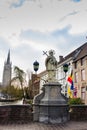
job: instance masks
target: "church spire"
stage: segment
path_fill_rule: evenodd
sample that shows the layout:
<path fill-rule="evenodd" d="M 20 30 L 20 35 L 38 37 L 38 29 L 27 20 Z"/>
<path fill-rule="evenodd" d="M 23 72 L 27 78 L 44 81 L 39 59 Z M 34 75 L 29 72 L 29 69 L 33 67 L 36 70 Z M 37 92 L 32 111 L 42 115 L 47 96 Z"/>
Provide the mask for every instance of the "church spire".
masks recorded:
<path fill-rule="evenodd" d="M 10 50 L 9 48 L 7 59 L 7 64 L 10 64 Z"/>
<path fill-rule="evenodd" d="M 11 65 L 12 65 L 10 61 L 10 49 L 9 49 L 6 61 L 4 63 L 3 76 L 3 82 L 2 80 L 3 87 L 5 87 L 9 85 L 10 85 L 11 77 L 12 70 Z"/>

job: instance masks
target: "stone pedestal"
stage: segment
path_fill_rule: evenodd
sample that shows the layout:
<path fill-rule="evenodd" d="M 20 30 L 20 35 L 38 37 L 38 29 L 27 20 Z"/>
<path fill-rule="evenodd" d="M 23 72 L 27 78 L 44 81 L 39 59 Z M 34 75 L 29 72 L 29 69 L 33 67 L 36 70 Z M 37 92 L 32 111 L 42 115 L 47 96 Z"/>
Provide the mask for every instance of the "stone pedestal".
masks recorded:
<path fill-rule="evenodd" d="M 39 95 L 36 96 L 34 100 L 34 112 L 33 116 L 34 114 L 33 118 L 34 116 L 34 121 L 37 121 L 47 123 L 63 123 L 68 121 L 69 119 L 68 107 L 67 102 L 63 96 L 62 94 L 61 96 L 61 86 L 60 84 L 56 82 L 54 82 L 50 83 L 52 82 L 44 84 L 43 89 L 43 93 Z"/>

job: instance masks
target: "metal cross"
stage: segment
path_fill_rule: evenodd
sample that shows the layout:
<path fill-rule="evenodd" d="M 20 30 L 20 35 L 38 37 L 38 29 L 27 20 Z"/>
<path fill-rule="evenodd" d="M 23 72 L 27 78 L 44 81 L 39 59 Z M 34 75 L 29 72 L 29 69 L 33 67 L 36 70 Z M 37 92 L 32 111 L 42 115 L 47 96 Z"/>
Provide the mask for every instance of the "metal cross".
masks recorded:
<path fill-rule="evenodd" d="M 48 57 L 47 51 L 43 51 L 43 55 L 47 55 Z"/>

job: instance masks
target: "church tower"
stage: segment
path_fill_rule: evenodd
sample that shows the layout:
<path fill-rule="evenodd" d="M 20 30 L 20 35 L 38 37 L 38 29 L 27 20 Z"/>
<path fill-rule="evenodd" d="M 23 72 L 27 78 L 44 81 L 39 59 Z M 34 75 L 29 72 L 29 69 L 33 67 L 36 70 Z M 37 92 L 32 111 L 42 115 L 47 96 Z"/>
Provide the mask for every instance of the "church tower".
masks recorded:
<path fill-rule="evenodd" d="M 7 59 L 4 64 L 3 75 L 3 77 L 2 86 L 5 87 L 9 85 L 10 85 L 11 77 L 12 68 L 11 65 L 12 65 L 10 61 L 10 51 L 9 49 Z"/>

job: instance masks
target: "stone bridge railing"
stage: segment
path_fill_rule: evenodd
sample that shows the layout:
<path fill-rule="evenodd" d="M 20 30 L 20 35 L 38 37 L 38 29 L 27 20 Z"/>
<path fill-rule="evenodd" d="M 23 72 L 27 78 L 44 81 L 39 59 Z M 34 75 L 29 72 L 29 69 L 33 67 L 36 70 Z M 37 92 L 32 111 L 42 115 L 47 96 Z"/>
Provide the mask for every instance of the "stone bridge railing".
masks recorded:
<path fill-rule="evenodd" d="M 32 121 L 33 121 L 33 119 L 32 106 L 30 105 L 3 105 L 5 106 L 0 106 L 0 123 L 6 123 L 10 122 L 15 123 L 28 123 Z M 87 105 L 74 105 L 70 106 L 70 111 L 69 109 L 70 116 L 70 120 L 77 121 L 82 121 L 87 120 Z"/>
<path fill-rule="evenodd" d="M 0 106 L 0 123 L 15 122 L 13 123 L 18 122 L 20 123 L 21 122 L 29 122 L 33 120 L 32 109 L 33 108 L 29 105 L 3 105 L 5 106 Z"/>
<path fill-rule="evenodd" d="M 87 105 L 73 105 L 71 106 L 70 107 L 70 120 L 77 121 L 82 121 L 87 120 Z"/>

